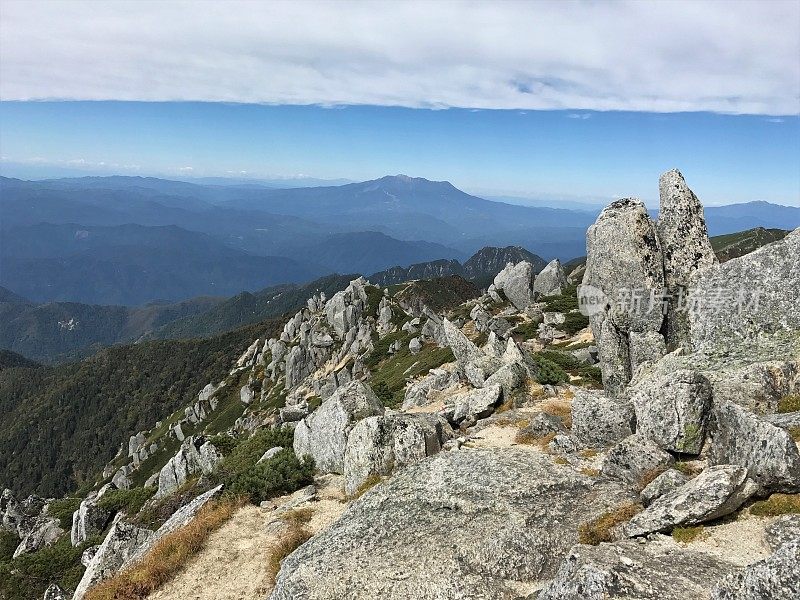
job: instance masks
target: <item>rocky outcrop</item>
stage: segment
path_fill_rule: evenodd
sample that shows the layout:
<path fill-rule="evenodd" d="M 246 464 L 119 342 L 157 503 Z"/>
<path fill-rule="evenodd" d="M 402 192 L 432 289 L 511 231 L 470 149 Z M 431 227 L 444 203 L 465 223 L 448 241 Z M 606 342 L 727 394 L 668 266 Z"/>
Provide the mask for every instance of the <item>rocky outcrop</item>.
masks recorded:
<path fill-rule="evenodd" d="M 663 255 L 655 227 L 642 202 L 632 199 L 614 201 L 603 211 L 587 233 L 587 266 L 579 296 L 584 307 L 589 298 L 601 293 L 606 305 L 600 303 L 590 316 L 590 322 L 600 349 L 600 362 L 606 390 L 611 396 L 619 396 L 630 379 L 632 372 L 630 360 L 630 332 L 655 334 L 660 331 L 663 318 L 661 305 L 664 289 Z"/>
<path fill-rule="evenodd" d="M 92 586 L 116 574 L 131 555 L 140 547 L 146 544 L 152 537 L 154 533 L 152 530 L 135 526 L 123 520 L 120 513 L 115 519 L 108 533 L 87 568 L 73 595 L 73 600 L 81 600 Z"/>
<path fill-rule="evenodd" d="M 531 304 L 533 300 L 533 291 L 532 287 L 533 279 L 533 266 L 528 261 L 522 261 L 515 264 L 509 264 L 495 276 L 493 283 L 494 291 L 501 292 L 516 309 L 521 310 Z"/>
<path fill-rule="evenodd" d="M 208 441 L 202 436 L 191 436 L 184 441 L 175 456 L 168 461 L 159 473 L 157 499 L 166 496 L 182 485 L 191 476 L 195 474 L 210 474 L 216 465 L 222 458 L 221 453 Z"/>
<path fill-rule="evenodd" d="M 13 559 L 25 554 L 35 552 L 54 543 L 60 538 L 64 531 L 60 526 L 58 520 L 42 514 L 36 518 L 30 526 L 30 528 L 17 547 L 13 554 Z"/>
<path fill-rule="evenodd" d="M 455 324 L 445 318 L 442 323 L 443 331 L 446 340 L 446 344 L 450 347 L 458 363 L 462 368 L 469 362 L 484 358 L 486 355 L 471 341 L 466 336 Z"/>
<path fill-rule="evenodd" d="M 731 402 L 724 400 L 715 400 L 711 431 L 712 441 L 709 456 L 710 464 L 736 464 L 746 467 L 750 477 L 759 484 L 762 492 L 782 491 L 793 492 L 800 490 L 800 454 L 795 443 L 788 432 L 759 418 L 745 409 Z"/>
<path fill-rule="evenodd" d="M 444 442 L 452 438 L 453 431 L 445 419 L 436 415 L 394 413 L 381 416 L 368 417 L 358 422 L 348 436 L 344 457 L 345 492 L 351 496 L 366 482 L 377 476 L 388 475 L 399 468 L 419 461 L 440 451 Z"/>
<path fill-rule="evenodd" d="M 71 542 L 73 546 L 77 546 L 93 536 L 100 534 L 105 528 L 112 516 L 110 512 L 99 505 L 100 499 L 109 491 L 114 489 L 113 484 L 107 484 L 101 488 L 98 492 L 92 492 L 80 503 L 79 507 L 73 514 L 71 534 Z"/>
<path fill-rule="evenodd" d="M 554 464 L 548 456 L 512 448 L 501 450 L 468 450 L 444 452 L 403 469 L 384 484 L 374 487 L 349 507 L 338 520 L 283 560 L 271 600 L 295 600 L 299 598 L 367 600 L 405 600 L 409 598 L 490 598 L 500 600 L 518 599 L 517 582 L 544 580 L 553 576 L 561 559 L 577 539 L 577 526 L 630 497 L 621 487 L 610 481 L 595 480 Z"/>
<path fill-rule="evenodd" d="M 710 596 L 711 600 L 757 600 L 800 597 L 800 571 L 797 566 L 800 562 L 800 537 L 783 545 L 769 557 L 727 576 L 715 586 Z"/>
<path fill-rule="evenodd" d="M 316 468 L 322 472 L 344 473 L 344 457 L 348 435 L 358 421 L 367 417 L 382 415 L 384 411 L 384 406 L 369 387 L 359 381 L 353 381 L 339 389 L 316 410 L 300 422 L 295 428 L 293 447 L 298 457 L 309 456 L 314 459 Z"/>
<path fill-rule="evenodd" d="M 796 229 L 781 241 L 770 244 L 751 253 L 706 270 L 696 278 L 690 298 L 695 309 L 689 312 L 691 343 L 696 350 L 712 353 L 740 350 L 736 348 L 749 340 L 761 345 L 759 336 L 789 334 L 796 335 L 800 328 L 800 313 L 797 309 L 797 299 L 800 295 L 800 263 L 796 258 L 800 253 L 800 229 Z M 748 351 L 746 343 L 743 350 Z"/>
<path fill-rule="evenodd" d="M 800 538 L 800 514 L 793 514 L 780 517 L 774 522 L 767 526 L 764 533 L 765 540 L 772 551 L 776 551 L 784 544 Z"/>
<path fill-rule="evenodd" d="M 654 472 L 662 471 L 670 467 L 674 462 L 673 457 L 659 447 L 656 443 L 642 435 L 637 433 L 626 438 L 610 449 L 604 458 L 602 466 L 602 473 L 606 476 L 619 479 L 636 484 L 642 481 L 643 477 Z"/>
<path fill-rule="evenodd" d="M 43 597 L 43 600 L 68 600 L 68 596 L 61 587 L 54 583 L 48 586 Z"/>
<path fill-rule="evenodd" d="M 488 385 L 483 388 L 459 393 L 449 397 L 443 413 L 453 424 L 460 424 L 465 421 L 472 424 L 478 419 L 489 416 L 494 410 L 495 406 L 500 402 L 502 389 L 501 385 Z"/>
<path fill-rule="evenodd" d="M 340 339 L 353 327 L 357 325 L 362 313 L 368 302 L 365 286 L 368 282 L 363 278 L 358 278 L 350 283 L 346 289 L 337 293 L 325 304 L 324 311 L 328 321 Z"/>
<path fill-rule="evenodd" d="M 719 465 L 708 468 L 695 478 L 658 498 L 644 511 L 635 515 L 623 529 L 626 536 L 633 537 L 660 531 L 666 531 L 681 525 L 692 525 L 716 519 L 732 513 L 757 491 L 757 486 L 748 478 L 746 468 L 734 465 Z"/>
<path fill-rule="evenodd" d="M 707 598 L 715 582 L 730 572 L 734 566 L 722 560 L 669 542 L 643 544 L 629 540 L 625 540 L 599 546 L 575 545 L 562 563 L 554 579 L 536 596 L 536 600 L 607 600 L 613 598 L 632 600 L 686 600 L 692 598 Z"/>
<path fill-rule="evenodd" d="M 620 400 L 614 399 L 586 390 L 576 390 L 572 405 L 572 434 L 582 447 L 597 448 L 611 445 L 633 434 L 635 421 L 633 408 L 630 403 Z"/>
<path fill-rule="evenodd" d="M 645 377 L 631 386 L 630 393 L 636 416 L 636 428 L 638 432 L 653 440 L 666 450 L 689 454 L 699 454 L 705 438 L 707 420 L 711 406 L 711 387 L 707 379 L 700 373 L 694 370 L 685 369 L 662 375 Z"/>
<path fill-rule="evenodd" d="M 545 267 L 535 278 L 533 286 L 533 292 L 536 297 L 560 295 L 568 286 L 567 278 L 561 263 L 557 258 L 548 263 Z"/>
<path fill-rule="evenodd" d="M 457 372 L 442 368 L 431 369 L 428 374 L 418 380 L 408 383 L 405 392 L 404 401 L 401 409 L 405 410 L 414 407 L 427 405 L 431 400 L 431 394 L 438 391 L 442 391 L 458 383 L 460 378 Z"/>
<path fill-rule="evenodd" d="M 682 346 L 686 346 L 689 342 L 688 318 L 683 307 L 679 306 L 679 297 L 687 290 L 696 274 L 717 264 L 717 259 L 709 239 L 704 217 L 702 204 L 687 185 L 681 173 L 677 170 L 671 170 L 661 175 L 659 180 L 660 208 L 656 225 L 663 252 L 666 290 L 669 296 L 666 320 L 667 328 L 667 344 L 670 350 Z"/>

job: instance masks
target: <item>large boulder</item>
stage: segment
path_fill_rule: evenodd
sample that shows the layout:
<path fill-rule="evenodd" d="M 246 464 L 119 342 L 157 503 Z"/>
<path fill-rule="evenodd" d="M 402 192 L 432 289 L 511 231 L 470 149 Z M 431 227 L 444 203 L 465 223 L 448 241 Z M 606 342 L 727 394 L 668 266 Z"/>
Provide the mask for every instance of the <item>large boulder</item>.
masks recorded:
<path fill-rule="evenodd" d="M 688 481 L 688 477 L 676 469 L 668 469 L 659 475 L 643 488 L 640 493 L 640 498 L 645 506 L 649 506 L 653 501 L 683 485 Z"/>
<path fill-rule="evenodd" d="M 563 561 L 554 579 L 545 586 L 535 600 L 606 600 L 614 598 L 630 600 L 681 600 L 707 598 L 715 582 L 732 571 L 733 565 L 710 555 L 692 550 L 671 542 L 650 542 L 643 544 L 630 539 L 597 546 L 575 545 Z"/>
<path fill-rule="evenodd" d="M 322 472 L 344 473 L 344 457 L 348 434 L 357 422 L 367 417 L 382 415 L 385 409 L 381 402 L 370 388 L 360 381 L 355 380 L 340 388 L 317 409 L 298 423 L 295 429 L 293 447 L 297 457 L 309 456 L 314 459 L 316 468 Z"/>
<path fill-rule="evenodd" d="M 758 415 L 768 416 L 776 412 L 780 399 L 786 396 L 800 393 L 800 357 L 792 359 L 784 356 L 777 360 L 770 360 L 737 364 L 714 370 L 710 370 L 705 373 L 711 383 L 715 398 L 721 398 L 735 403 Z"/>
<path fill-rule="evenodd" d="M 685 345 L 689 342 L 688 321 L 685 311 L 679 305 L 679 297 L 690 285 L 698 272 L 717 264 L 718 261 L 709 239 L 701 203 L 686 183 L 681 173 L 677 170 L 671 170 L 661 175 L 659 180 L 660 208 L 656 225 L 664 258 L 665 283 L 669 296 L 667 318 L 667 343 L 670 349 Z"/>
<path fill-rule="evenodd" d="M 631 497 L 615 482 L 588 477 L 553 463 L 550 457 L 522 449 L 508 449 L 447 451 L 405 468 L 383 484 L 374 487 L 347 508 L 339 519 L 284 559 L 270 600 L 342 600 L 438 598 L 451 600 L 481 598 L 508 600 L 519 597 L 516 587 L 520 582 L 540 582 L 553 576 L 561 559 L 577 540 L 577 527 Z"/>
<path fill-rule="evenodd" d="M 171 493 L 185 483 L 189 477 L 195 474 L 210 474 L 214 468 L 222 459 L 222 454 L 203 436 L 191 436 L 185 439 L 175 456 L 166 463 L 159 473 L 156 498 L 161 498 Z"/>
<path fill-rule="evenodd" d="M 462 368 L 468 363 L 485 357 L 486 356 L 481 349 L 476 346 L 455 324 L 445 318 L 442 323 L 443 332 L 446 340 L 446 344 L 450 347 L 458 363 Z"/>
<path fill-rule="evenodd" d="M 123 515 L 120 513 L 113 522 L 110 530 L 86 569 L 73 595 L 73 600 L 81 600 L 92 586 L 116 574 L 129 557 L 141 546 L 147 543 L 155 533 L 149 529 L 136 526 L 122 520 Z"/>
<path fill-rule="evenodd" d="M 566 275 L 559 259 L 555 259 L 548 263 L 545 267 L 535 278 L 533 286 L 533 291 L 535 296 L 549 296 L 560 295 L 567 288 L 568 284 Z"/>
<path fill-rule="evenodd" d="M 795 492 L 800 490 L 800 453 L 794 441 L 788 432 L 760 418 L 734 403 L 726 400 L 715 400 L 714 404 L 711 431 L 711 445 L 709 456 L 710 464 L 736 464 L 746 467 L 750 477 L 758 483 L 763 493 L 779 491 Z"/>
<path fill-rule="evenodd" d="M 93 536 L 100 534 L 105 528 L 111 517 L 111 512 L 101 507 L 99 504 L 100 499 L 109 491 L 113 490 L 113 484 L 107 484 L 101 488 L 98 492 L 93 492 L 80 503 L 79 507 L 73 514 L 71 534 L 71 542 L 73 546 L 77 546 Z"/>
<path fill-rule="evenodd" d="M 575 439 L 584 447 L 597 448 L 612 445 L 631 435 L 634 431 L 635 420 L 633 406 L 628 402 L 609 398 L 603 395 L 586 390 L 576 389 L 574 398 L 572 402 L 572 433 Z"/>
<path fill-rule="evenodd" d="M 609 477 L 620 479 L 627 482 L 638 484 L 642 481 L 644 476 L 668 469 L 674 462 L 674 458 L 653 441 L 638 433 L 626 438 L 618 443 L 609 450 L 603 460 L 602 467 L 602 473 Z"/>
<path fill-rule="evenodd" d="M 324 307 L 326 318 L 340 339 L 353 327 L 357 325 L 368 299 L 365 288 L 367 282 L 362 276 L 357 279 L 351 281 L 347 288 L 334 294 Z"/>
<path fill-rule="evenodd" d="M 608 394 L 615 397 L 621 396 L 633 373 L 632 357 L 637 361 L 643 356 L 653 356 L 664 345 L 658 342 L 663 318 L 662 305 L 665 287 L 662 249 L 655 226 L 644 204 L 639 200 L 627 198 L 613 202 L 604 209 L 587 232 L 587 257 L 586 270 L 578 293 L 580 306 L 589 317 L 595 339 L 598 343 L 600 364 L 605 389 Z M 631 334 L 635 334 L 633 352 L 631 346 Z"/>
<path fill-rule="evenodd" d="M 686 369 L 664 374 L 644 377 L 629 388 L 636 415 L 636 428 L 638 432 L 655 441 L 664 449 L 680 453 L 699 454 L 705 438 L 707 418 L 711 407 L 711 387 L 707 379 L 698 371 Z"/>
<path fill-rule="evenodd" d="M 715 586 L 710 596 L 711 600 L 758 600 L 799 598 L 800 594 L 800 538 L 798 538 L 781 546 L 778 550 L 768 557 L 745 568 L 728 575 Z"/>
<path fill-rule="evenodd" d="M 357 492 L 364 483 L 377 476 L 388 475 L 400 467 L 417 462 L 440 451 L 444 442 L 454 437 L 452 429 L 445 419 L 436 415 L 422 414 L 404 414 L 394 413 L 381 416 L 368 417 L 358 422 L 349 434 L 345 451 L 344 462 L 345 492 L 351 495 Z"/>
<path fill-rule="evenodd" d="M 60 525 L 58 520 L 47 516 L 44 514 L 36 518 L 32 524 L 27 534 L 22 538 L 13 555 L 13 559 L 25 554 L 35 552 L 56 542 L 64 532 Z"/>
<path fill-rule="evenodd" d="M 428 374 L 418 380 L 408 383 L 406 387 L 402 409 L 406 410 L 413 407 L 423 406 L 429 403 L 433 392 L 444 390 L 459 383 L 459 376 L 456 371 L 452 371 L 442 368 L 431 369 Z"/>
<path fill-rule="evenodd" d="M 509 263 L 506 267 L 495 276 L 493 283 L 495 290 L 502 292 L 512 305 L 520 311 L 532 303 L 533 299 L 533 292 L 532 288 L 533 276 L 533 266 L 528 261 L 522 261 L 515 264 Z"/>
<path fill-rule="evenodd" d="M 640 536 L 655 532 L 669 530 L 680 525 L 692 525 L 726 516 L 736 510 L 757 491 L 757 485 L 748 478 L 746 468 L 734 465 L 710 466 L 695 478 L 656 499 L 648 508 L 634 516 L 623 529 L 625 534 L 630 537 Z"/>
<path fill-rule="evenodd" d="M 783 544 L 800 538 L 800 514 L 792 514 L 788 515 L 784 515 L 766 527 L 764 534 L 765 540 L 772 551 L 777 551 Z"/>
<path fill-rule="evenodd" d="M 500 402 L 502 390 L 501 384 L 489 385 L 482 388 L 459 393 L 450 397 L 444 411 L 452 423 L 459 424 L 466 420 L 470 422 L 489 416 L 493 412 L 496 405 Z"/>
<path fill-rule="evenodd" d="M 800 328 L 800 313 L 797 309 L 797 300 L 800 295 L 800 262 L 796 259 L 800 254 L 800 227 L 780 241 L 772 243 L 743 256 L 712 267 L 699 274 L 694 283 L 690 297 L 694 309 L 688 312 L 691 341 L 694 348 L 710 354 L 731 351 L 748 351 L 748 341 L 760 346 L 764 334 L 796 334 Z"/>

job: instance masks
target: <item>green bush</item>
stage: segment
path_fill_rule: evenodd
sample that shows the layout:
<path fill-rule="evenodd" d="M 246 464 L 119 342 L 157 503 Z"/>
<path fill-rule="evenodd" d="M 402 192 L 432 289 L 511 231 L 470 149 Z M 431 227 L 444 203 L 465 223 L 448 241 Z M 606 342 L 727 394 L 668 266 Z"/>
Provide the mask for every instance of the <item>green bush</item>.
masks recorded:
<path fill-rule="evenodd" d="M 589 325 L 589 321 L 588 317 L 579 312 L 571 312 L 566 314 L 565 318 L 565 322 L 556 327 L 569 334 L 573 335 Z"/>
<path fill-rule="evenodd" d="M 228 485 L 226 489 L 226 494 L 235 496 L 244 495 L 256 504 L 278 494 L 290 493 L 306 485 L 313 483 L 314 463 L 309 459 L 299 460 L 291 449 L 284 449 L 273 457 L 258 464 L 253 465 L 237 475 Z"/>
<path fill-rule="evenodd" d="M 365 290 L 367 297 L 367 304 L 365 310 L 365 315 L 370 316 L 377 316 L 377 311 L 380 303 L 383 297 L 383 293 L 382 289 L 376 286 L 368 285 L 370 286 L 365 286 Z"/>
<path fill-rule="evenodd" d="M 512 334 L 520 337 L 525 340 L 538 337 L 538 328 L 541 320 L 537 319 L 521 323 L 513 329 Z"/>
<path fill-rule="evenodd" d="M 268 449 L 278 446 L 285 448 L 291 448 L 293 441 L 293 431 L 288 428 L 272 428 L 259 431 L 250 437 L 239 442 L 229 455 L 224 457 L 211 477 L 217 483 L 223 483 L 228 486 L 244 474 L 248 469 L 252 468 L 261 457 Z"/>
<path fill-rule="evenodd" d="M 80 561 L 81 555 L 86 548 L 97 543 L 96 539 L 73 548 L 68 535 L 64 535 L 54 544 L 33 553 L 25 554 L 15 559 L 4 562 L 0 561 L 0 597 L 4 600 L 29 600 L 33 598 L 41 598 L 50 583 L 56 583 L 64 589 L 74 590 L 83 574 L 84 568 Z"/>
<path fill-rule="evenodd" d="M 208 437 L 208 441 L 224 456 L 227 456 L 235 449 L 239 442 L 236 438 L 226 434 L 219 434 Z"/>
<path fill-rule="evenodd" d="M 72 521 L 73 513 L 78 509 L 82 499 L 78 497 L 71 497 L 69 498 L 57 499 L 49 502 L 48 507 L 48 514 L 54 518 L 58 519 L 62 529 L 70 530 L 72 526 Z"/>
<path fill-rule="evenodd" d="M 532 359 L 538 370 L 536 377 L 537 382 L 543 385 L 555 385 L 569 381 L 569 376 L 560 366 L 549 360 L 540 354 L 534 354 Z"/>
<path fill-rule="evenodd" d="M 120 489 L 106 492 L 98 503 L 100 507 L 112 512 L 124 512 L 128 515 L 133 515 L 137 514 L 145 503 L 154 495 L 156 488 L 152 487 L 137 487 L 126 490 Z"/>
<path fill-rule="evenodd" d="M 380 381 L 374 386 L 373 390 L 377 397 L 381 400 L 384 405 L 390 405 L 393 401 L 393 392 L 385 381 Z"/>
<path fill-rule="evenodd" d="M 13 554 L 21 540 L 13 533 L 4 529 L 0 529 L 0 563 L 10 561 Z"/>
<path fill-rule="evenodd" d="M 546 303 L 545 312 L 557 312 L 568 313 L 579 308 L 577 294 L 577 285 L 572 285 L 565 289 L 561 295 L 541 297 L 540 301 Z"/>

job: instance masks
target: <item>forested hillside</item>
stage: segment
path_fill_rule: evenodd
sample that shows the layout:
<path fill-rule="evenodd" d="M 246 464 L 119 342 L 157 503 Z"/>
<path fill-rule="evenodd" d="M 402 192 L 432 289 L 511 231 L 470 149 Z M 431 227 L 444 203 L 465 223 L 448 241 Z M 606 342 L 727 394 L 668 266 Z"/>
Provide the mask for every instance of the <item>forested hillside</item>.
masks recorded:
<path fill-rule="evenodd" d="M 0 372 L 0 482 L 21 494 L 34 493 L 45 496 L 60 496 L 81 486 L 87 477 L 101 470 L 132 432 L 151 427 L 179 407 L 189 404 L 208 381 L 221 379 L 230 369 L 232 359 L 239 355 L 255 338 L 280 331 L 281 321 L 274 320 L 242 328 L 213 338 L 185 341 L 156 341 L 110 348 L 84 361 L 56 367 L 28 368 L 8 368 Z"/>

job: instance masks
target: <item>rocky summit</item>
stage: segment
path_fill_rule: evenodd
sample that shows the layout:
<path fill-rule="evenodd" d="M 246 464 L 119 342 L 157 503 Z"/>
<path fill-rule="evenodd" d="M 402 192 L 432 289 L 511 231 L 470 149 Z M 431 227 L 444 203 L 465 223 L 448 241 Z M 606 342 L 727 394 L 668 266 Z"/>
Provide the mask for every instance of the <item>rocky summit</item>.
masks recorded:
<path fill-rule="evenodd" d="M 128 431 L 116 455 L 100 473 L 81 474 L 82 488 L 64 498 L 24 497 L 7 488 L 0 497 L 1 546 L 10 558 L 0 560 L 0 578 L 36 588 L 36 598 L 256 598 L 261 600 L 422 599 L 450 600 L 761 599 L 800 597 L 800 528 L 793 513 L 800 512 L 800 245 L 800 229 L 755 251 L 719 263 L 709 241 L 702 203 L 675 169 L 659 179 L 660 209 L 655 220 L 642 202 L 632 197 L 611 202 L 587 231 L 585 265 L 540 264 L 524 254 L 493 253 L 484 286 L 453 291 L 456 279 L 400 281 L 400 269 L 374 282 L 359 276 L 334 293 L 315 292 L 277 327 L 243 344 L 224 375 L 197 387 L 193 401 L 139 431 Z M 24 566 L 56 554 L 62 570 L 23 580 Z M 185 550 L 188 560 L 177 566 L 169 558 Z"/>

